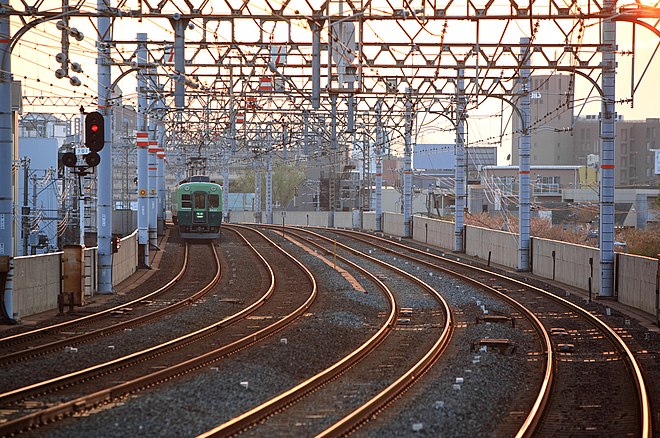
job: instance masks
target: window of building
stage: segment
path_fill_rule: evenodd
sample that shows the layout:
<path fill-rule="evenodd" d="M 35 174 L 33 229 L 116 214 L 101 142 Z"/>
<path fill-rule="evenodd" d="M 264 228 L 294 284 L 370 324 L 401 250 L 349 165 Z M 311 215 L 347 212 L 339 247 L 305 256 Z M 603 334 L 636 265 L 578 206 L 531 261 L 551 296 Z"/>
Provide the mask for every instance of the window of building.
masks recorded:
<path fill-rule="evenodd" d="M 558 193 L 560 185 L 560 176 L 538 176 L 536 182 L 534 185 L 534 193 Z"/>

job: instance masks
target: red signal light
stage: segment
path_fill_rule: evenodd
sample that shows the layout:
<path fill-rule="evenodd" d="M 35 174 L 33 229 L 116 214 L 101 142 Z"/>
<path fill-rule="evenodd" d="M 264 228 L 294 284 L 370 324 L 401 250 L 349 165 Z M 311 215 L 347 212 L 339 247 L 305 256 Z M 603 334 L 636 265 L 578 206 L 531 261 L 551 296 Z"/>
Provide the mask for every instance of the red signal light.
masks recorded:
<path fill-rule="evenodd" d="M 99 130 L 99 126 L 97 125 L 93 125 L 90 127 L 91 131 L 96 132 Z"/>

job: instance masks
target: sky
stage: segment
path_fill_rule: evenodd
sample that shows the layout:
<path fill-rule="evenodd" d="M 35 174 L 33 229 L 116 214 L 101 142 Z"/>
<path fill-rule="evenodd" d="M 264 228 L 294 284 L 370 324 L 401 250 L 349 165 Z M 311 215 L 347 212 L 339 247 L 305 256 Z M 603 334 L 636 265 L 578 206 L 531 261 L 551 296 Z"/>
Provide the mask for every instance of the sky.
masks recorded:
<path fill-rule="evenodd" d="M 12 60 L 14 78 L 22 81 L 24 95 L 69 96 L 95 96 L 97 91 L 95 57 L 95 31 L 88 19 L 72 19 L 71 24 L 84 32 L 85 38 L 81 43 L 71 39 L 71 61 L 80 63 L 84 72 L 77 75 L 83 84 L 79 87 L 71 87 L 66 79 L 55 79 L 55 71 L 60 67 L 54 56 L 59 52 L 60 33 L 53 23 L 44 24 L 26 34 L 14 50 Z M 660 117 L 657 101 L 660 96 L 657 86 L 657 80 L 660 76 L 660 53 L 652 57 L 660 41 L 655 34 L 639 26 L 635 29 L 636 45 L 632 44 L 633 25 L 620 22 L 617 26 L 618 53 L 617 84 L 617 99 L 627 99 L 631 97 L 631 75 L 633 68 L 637 82 L 648 65 L 648 70 L 634 94 L 634 103 L 617 103 L 616 110 L 628 120 L 644 119 L 650 117 Z M 479 143 L 487 139 L 498 136 L 503 120 L 495 116 L 502 110 L 500 100 L 488 99 L 470 112 L 468 121 L 469 141 Z M 119 20 L 114 37 L 120 39 L 133 39 L 136 32 L 148 32 L 150 39 L 171 39 L 171 28 L 167 22 L 143 21 L 131 20 Z M 417 143 L 453 143 L 454 137 L 449 124 L 441 119 L 432 125 L 419 125 L 423 119 L 418 117 L 418 130 L 416 139 Z M 475 33 L 474 24 L 453 22 L 444 42 L 469 40 Z M 309 29 L 303 24 L 295 23 L 289 28 L 279 25 L 273 31 L 274 40 L 285 38 L 288 31 L 295 35 L 309 34 Z M 556 28 L 549 22 L 540 24 L 536 40 L 540 43 L 557 39 Z M 402 30 L 390 22 L 388 30 L 386 23 L 372 31 L 383 40 L 398 38 Z M 129 102 L 135 100 L 135 80 L 129 76 L 119 84 Z M 511 28 L 507 28 L 507 37 L 515 39 L 530 33 L 524 23 L 514 22 Z M 587 23 L 583 36 L 583 42 L 597 41 L 599 30 L 597 23 Z M 502 32 L 502 23 L 485 24 L 479 31 L 482 36 L 492 32 L 494 41 Z M 593 100 L 580 109 L 582 115 L 597 114 L 600 110 L 600 102 Z M 576 98 L 585 98 L 591 91 L 585 80 L 577 82 Z M 437 28 L 429 28 L 429 32 L 419 34 L 419 41 L 438 41 Z M 39 9 L 56 8 L 62 3 L 46 1 Z M 51 111 L 48 107 L 24 107 L 25 111 Z M 499 154 L 500 162 L 510 151 L 510 147 L 505 147 Z M 10 0 L 10 4 L 19 9 L 24 8 L 18 0 Z M 19 23 L 14 18 L 12 29 L 14 33 L 19 27 Z M 97 2 L 86 2 L 86 9 L 90 9 Z M 191 35 L 200 34 L 197 28 L 190 31 Z M 246 33 L 254 33 L 256 29 L 242 29 Z M 75 113 L 78 109 L 66 108 L 66 112 Z M 504 120 L 508 119 L 510 111 L 505 109 Z M 635 50 L 635 62 L 630 54 Z M 510 4 L 499 0 L 494 3 Z"/>

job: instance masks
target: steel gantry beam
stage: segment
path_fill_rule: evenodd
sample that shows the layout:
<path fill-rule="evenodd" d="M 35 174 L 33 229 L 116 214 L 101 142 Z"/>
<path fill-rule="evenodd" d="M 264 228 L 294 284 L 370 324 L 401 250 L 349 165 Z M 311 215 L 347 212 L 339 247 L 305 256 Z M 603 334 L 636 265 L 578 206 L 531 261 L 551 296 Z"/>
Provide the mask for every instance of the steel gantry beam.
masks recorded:
<path fill-rule="evenodd" d="M 347 149 L 356 143 L 356 131 L 362 129 L 366 142 L 375 145 L 379 165 L 387 132 L 393 133 L 395 143 L 405 146 L 407 156 L 416 136 L 412 130 L 413 110 L 449 118 L 456 131 L 462 130 L 465 117 L 491 97 L 522 104 L 518 114 L 529 115 L 524 103 L 532 89 L 513 85 L 537 71 L 548 74 L 562 70 L 588 78 L 592 82 L 603 81 L 603 161 L 613 153 L 614 102 L 615 22 L 628 12 L 617 13 L 611 0 L 603 4 L 595 0 L 561 4 L 550 0 L 520 5 L 512 1 L 457 2 L 438 0 L 401 1 L 370 0 L 312 2 L 301 0 L 267 2 L 256 0 L 213 2 L 206 0 L 124 0 L 115 7 L 101 0 L 96 8 L 81 2 L 66 12 L 68 21 L 97 19 L 134 22 L 161 26 L 152 39 L 139 41 L 125 34 L 101 38 L 108 50 L 106 68 L 125 71 L 149 59 L 152 81 L 160 83 L 157 100 L 152 89 L 140 89 L 140 109 L 147 100 L 163 102 L 162 116 L 167 132 L 168 149 L 185 151 L 194 148 L 215 157 L 225 165 L 280 150 L 283 155 L 290 140 L 298 141 L 307 157 L 315 144 L 334 160 L 348 157 Z M 609 209 L 613 201 L 613 170 L 605 166 L 601 184 L 602 206 L 602 288 L 607 295 L 611 277 Z M 51 20 L 63 11 L 46 10 L 41 0 L 23 1 L 20 8 L 3 3 L 0 13 L 5 21 L 16 20 L 26 28 Z M 529 266 L 528 211 L 521 207 L 520 270 Z M 260 140 L 266 127 L 286 126 L 280 139 Z M 586 25 L 603 23 L 603 37 L 585 40 Z M 462 210 L 456 213 L 456 249 L 461 249 Z M 519 134 L 532 136 L 536 126 L 526 119 Z M 409 216 L 410 184 L 406 179 L 403 204 Z M 457 207 L 464 205 L 464 188 L 457 187 Z M 457 148 L 463 150 L 464 132 L 457 132 Z M 638 12 L 633 19 L 639 21 L 654 16 Z M 375 202 L 378 228 L 380 202 L 377 195 Z M 109 84 L 100 80 L 99 93 Z M 406 126 L 406 133 L 398 133 L 398 126 Z M 529 193 L 525 182 L 520 192 Z M 146 120 L 140 122 L 146 132 Z"/>

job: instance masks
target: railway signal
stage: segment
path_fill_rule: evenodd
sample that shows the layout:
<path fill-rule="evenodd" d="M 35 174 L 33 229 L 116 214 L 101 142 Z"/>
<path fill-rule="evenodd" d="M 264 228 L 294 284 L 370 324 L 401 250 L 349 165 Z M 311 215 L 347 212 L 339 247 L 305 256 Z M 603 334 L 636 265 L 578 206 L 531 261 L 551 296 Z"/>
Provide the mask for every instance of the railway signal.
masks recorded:
<path fill-rule="evenodd" d="M 103 149 L 104 143 L 104 116 L 98 112 L 93 112 L 85 115 L 85 146 L 91 151 L 85 155 L 85 161 L 89 167 L 96 167 L 100 162 L 100 157 L 99 152 Z"/>
<path fill-rule="evenodd" d="M 121 246 L 121 240 L 119 237 L 115 236 L 114 235 L 111 239 L 111 253 L 113 253 L 113 254 L 118 252 Z"/>

